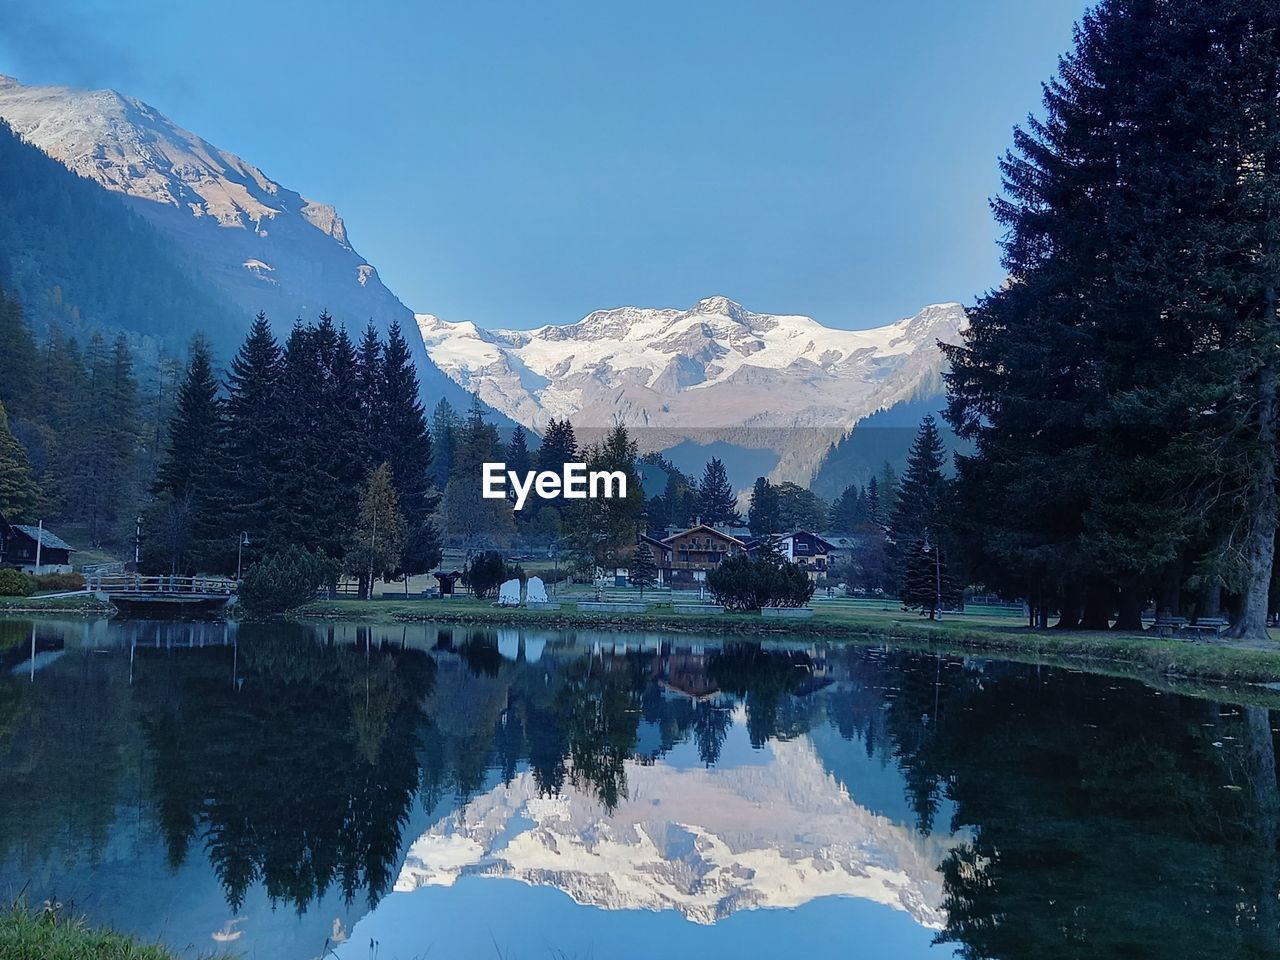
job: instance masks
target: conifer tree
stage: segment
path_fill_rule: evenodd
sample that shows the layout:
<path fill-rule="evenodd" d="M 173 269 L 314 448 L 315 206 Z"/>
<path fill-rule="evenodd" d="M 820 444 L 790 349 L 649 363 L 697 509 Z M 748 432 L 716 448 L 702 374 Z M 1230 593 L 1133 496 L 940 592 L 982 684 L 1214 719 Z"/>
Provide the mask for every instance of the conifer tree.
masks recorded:
<path fill-rule="evenodd" d="M 37 519 L 35 514 L 40 502 L 40 491 L 32 474 L 25 449 L 11 433 L 7 414 L 3 403 L 0 403 L 0 514 L 11 522 L 29 522 Z"/>
<path fill-rule="evenodd" d="M 225 409 L 227 427 L 225 504 L 228 511 L 227 524 L 235 536 L 247 535 L 249 544 L 244 548 L 249 562 L 261 555 L 266 543 L 268 527 L 274 513 L 273 502 L 285 468 L 279 449 L 285 413 L 281 408 L 281 350 L 264 313 L 258 313 L 229 368 Z"/>
<path fill-rule="evenodd" d="M 753 484 L 748 513 L 748 528 L 753 536 L 760 537 L 781 532 L 781 523 L 778 492 L 776 487 L 765 477 L 758 477 Z"/>
<path fill-rule="evenodd" d="M 430 430 L 433 444 L 433 459 L 431 471 L 432 480 L 438 490 L 444 490 L 449 479 L 456 440 L 456 432 L 459 422 L 456 412 L 445 397 L 440 399 L 433 411 Z"/>
<path fill-rule="evenodd" d="M 510 441 L 507 445 L 505 455 L 505 461 L 508 470 L 523 475 L 532 469 L 532 456 L 528 448 L 526 434 L 522 427 L 517 426 L 514 430 Z"/>
<path fill-rule="evenodd" d="M 713 457 L 707 464 L 698 486 L 697 510 L 703 522 L 713 526 L 740 526 L 743 520 L 736 508 L 736 500 L 723 463 L 719 458 Z"/>
<path fill-rule="evenodd" d="M 948 483 L 943 472 L 944 448 L 934 418 L 929 414 L 923 420 L 909 453 L 907 470 L 900 483 L 890 529 L 892 575 L 905 605 L 923 607 L 932 613 L 936 610 L 938 557 L 946 557 L 945 544 L 949 521 L 947 511 Z"/>
<path fill-rule="evenodd" d="M 169 425 L 167 449 L 157 475 L 155 492 L 178 504 L 184 504 L 189 521 L 189 548 L 183 556 L 172 558 L 177 570 L 194 572 L 224 560 L 230 545 L 219 542 L 221 527 L 219 492 L 226 487 L 221 478 L 225 450 L 221 400 L 208 345 L 202 337 L 196 336 L 191 343 L 186 373 L 179 389 L 175 410 Z"/>
<path fill-rule="evenodd" d="M 651 587 L 657 580 L 657 566 L 653 553 L 647 542 L 642 540 L 637 546 L 631 562 L 628 573 L 631 584 L 639 589 L 641 599 L 646 588 Z"/>

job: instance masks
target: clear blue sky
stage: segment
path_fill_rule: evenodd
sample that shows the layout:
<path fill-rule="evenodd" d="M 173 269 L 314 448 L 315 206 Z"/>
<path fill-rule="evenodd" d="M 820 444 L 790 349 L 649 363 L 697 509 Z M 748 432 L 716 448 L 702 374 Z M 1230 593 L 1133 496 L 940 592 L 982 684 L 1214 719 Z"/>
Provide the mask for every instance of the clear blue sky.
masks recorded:
<path fill-rule="evenodd" d="M 0 70 L 27 82 L 116 88 L 145 100 L 220 147 L 236 152 L 285 185 L 339 208 L 354 244 L 410 308 L 497 327 L 571 321 L 596 308 L 620 305 L 683 306 L 720 293 L 759 311 L 807 313 L 832 326 L 857 327 L 882 324 L 935 301 L 968 300 L 1001 279 L 987 200 L 999 187 L 995 162 L 1038 97 L 1086 4 L 1077 0 L 912 0 L 805 2 L 702 0 L 487 2 L 483 0 L 272 0 L 230 5 L 214 0 L 5 0 L 0 7 Z"/>

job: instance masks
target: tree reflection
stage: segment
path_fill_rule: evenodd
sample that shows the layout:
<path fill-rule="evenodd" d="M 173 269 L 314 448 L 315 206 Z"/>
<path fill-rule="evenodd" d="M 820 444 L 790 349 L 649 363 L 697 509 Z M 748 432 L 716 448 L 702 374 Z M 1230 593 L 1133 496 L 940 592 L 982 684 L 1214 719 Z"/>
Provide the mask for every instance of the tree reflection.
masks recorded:
<path fill-rule="evenodd" d="M 1200 956 L 1211 936 L 1217 956 L 1276 956 L 1276 779 L 1274 738 L 1267 710 L 1175 696 L 1101 677 L 991 663 L 978 672 L 948 669 L 930 683 L 927 663 L 903 660 L 894 671 L 899 686 L 888 712 L 889 734 L 921 826 L 927 829 L 943 796 L 954 803 L 954 827 L 972 835 L 942 862 L 948 921 L 938 940 L 956 944 L 965 958 L 1032 958 Z"/>
<path fill-rule="evenodd" d="M 417 728 L 423 718 L 417 701 L 430 690 L 434 669 L 429 656 L 382 645 L 346 646 L 316 642 L 305 630 L 273 627 L 243 629 L 238 650 L 185 651 L 179 663 L 159 655 L 146 657 L 147 682 L 136 685 L 144 732 L 155 754 L 157 803 L 171 863 L 181 863 L 194 839 L 202 840 L 232 908 L 239 908 L 249 887 L 260 881 L 271 900 L 290 902 L 300 911 L 335 885 L 350 903 L 362 889 L 373 904 L 391 887 L 397 870 L 402 830 L 418 787 Z M 228 658 L 238 656 L 236 685 L 228 682 Z"/>

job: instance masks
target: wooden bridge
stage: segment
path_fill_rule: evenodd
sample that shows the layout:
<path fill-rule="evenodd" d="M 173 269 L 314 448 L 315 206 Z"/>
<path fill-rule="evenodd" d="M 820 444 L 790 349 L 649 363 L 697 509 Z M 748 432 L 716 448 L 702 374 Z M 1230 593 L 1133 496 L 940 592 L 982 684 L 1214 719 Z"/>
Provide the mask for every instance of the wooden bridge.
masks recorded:
<path fill-rule="evenodd" d="M 114 574 L 86 576 L 85 591 L 110 602 L 127 615 L 155 615 L 162 616 L 200 614 L 207 615 L 217 613 L 235 597 L 238 589 L 238 582 L 229 578 L 221 577 L 147 576 L 135 574 Z"/>

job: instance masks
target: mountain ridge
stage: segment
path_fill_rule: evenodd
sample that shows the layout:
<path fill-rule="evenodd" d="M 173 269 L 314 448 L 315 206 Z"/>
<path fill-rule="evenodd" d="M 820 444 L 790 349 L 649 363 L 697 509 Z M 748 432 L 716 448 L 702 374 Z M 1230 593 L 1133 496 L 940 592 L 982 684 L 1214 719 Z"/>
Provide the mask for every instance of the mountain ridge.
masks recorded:
<path fill-rule="evenodd" d="M 28 86 L 11 77 L 0 76 L 0 114 L 18 135 L 81 176 L 120 196 L 171 244 L 174 254 L 243 311 L 233 329 L 204 330 L 222 354 L 231 355 L 259 310 L 266 312 L 281 337 L 298 317 L 312 321 L 324 310 L 356 333 L 371 320 L 384 336 L 392 323 L 399 322 L 410 345 L 425 399 L 447 396 L 456 405 L 466 404 L 465 394 L 433 365 L 420 339 L 412 312 L 382 283 L 376 269 L 352 247 L 345 223 L 332 205 L 312 200 L 272 179 L 255 165 L 183 128 L 160 111 L 138 99 L 112 90 L 86 91 L 67 86 Z"/>
<path fill-rule="evenodd" d="M 476 390 L 483 401 L 531 429 L 542 430 L 549 419 L 572 418 L 576 428 L 603 429 L 617 420 L 636 430 L 642 451 L 668 448 L 688 438 L 704 445 L 719 439 L 754 449 L 776 449 L 783 454 L 774 478 L 808 482 L 818 470 L 827 450 L 861 421 L 881 410 L 939 391 L 945 361 L 937 342 L 956 342 L 968 322 L 960 303 L 931 304 L 911 316 L 861 331 L 832 328 L 804 315 L 757 313 L 724 296 L 714 296 L 684 310 L 627 306 L 595 311 L 572 323 L 523 330 L 486 329 L 471 322 L 451 322 L 427 313 L 415 316 L 432 361 L 461 386 Z"/>

